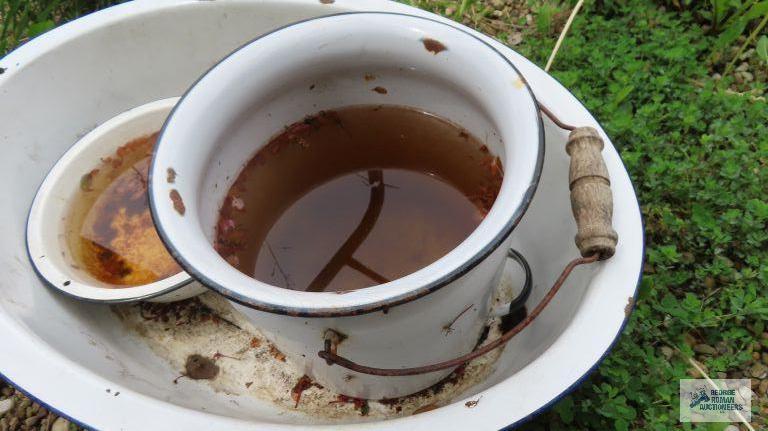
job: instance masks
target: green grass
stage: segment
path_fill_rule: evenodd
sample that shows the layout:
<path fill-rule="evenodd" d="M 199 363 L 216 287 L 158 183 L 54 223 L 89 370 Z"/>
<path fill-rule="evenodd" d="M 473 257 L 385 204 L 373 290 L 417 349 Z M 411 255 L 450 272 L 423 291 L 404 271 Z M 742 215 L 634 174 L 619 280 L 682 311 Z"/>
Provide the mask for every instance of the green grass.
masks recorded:
<path fill-rule="evenodd" d="M 721 90 L 734 84 L 730 75 L 718 85 L 709 77 L 725 65 L 712 59 L 719 35 L 702 27 L 699 14 L 684 9 L 663 11 L 657 4 L 642 0 L 628 2 L 607 0 L 587 3 L 575 23 L 553 67 L 553 74 L 575 93 L 598 118 L 618 148 L 639 194 L 647 234 L 647 262 L 636 308 L 617 346 L 593 375 L 571 395 L 523 427 L 527 429 L 661 430 L 682 429 L 723 430 L 727 424 L 690 426 L 678 423 L 678 380 L 693 375 L 687 358 L 696 358 L 713 378 L 749 376 L 749 367 L 768 358 L 768 335 L 764 326 L 768 316 L 768 118 L 768 104 L 758 96 L 765 93 L 766 83 L 758 79 L 747 84 L 750 94 L 740 95 Z M 535 18 L 528 25 L 523 15 L 494 16 L 492 3 L 475 0 L 446 1 L 411 0 L 417 6 L 446 14 L 505 40 L 514 31 L 526 35 L 516 49 L 543 66 L 556 38 L 559 2 L 519 1 Z M 73 18 L 104 3 L 59 1 L 43 7 L 38 3 L 0 0 L 0 11 L 13 18 L 4 23 L 0 52 L 56 22 Z M 768 400 L 763 393 L 752 405 L 755 429 L 766 428 Z M 716 354 L 700 354 L 692 349 L 697 343 L 715 346 Z M 766 77 L 765 69 L 752 69 L 756 77 Z"/>
<path fill-rule="evenodd" d="M 35 0 L 0 0 L 0 54 L 6 52 L 29 39 L 51 29 L 59 24 L 118 2 L 113 0 L 49 0 L 45 1 Z"/>
<path fill-rule="evenodd" d="M 768 340 L 761 339 L 768 316 L 768 198 L 768 104 L 717 90 L 709 77 L 706 61 L 714 36 L 707 36 L 688 14 L 663 13 L 655 5 L 639 1 L 609 18 L 600 15 L 600 9 L 588 6 L 576 22 L 556 62 L 553 74 L 575 93 L 598 118 L 620 152 L 639 194 L 647 234 L 647 261 L 637 307 L 617 346 L 588 382 L 528 427 L 539 430 L 549 423 L 552 429 L 691 429 L 678 423 L 678 379 L 689 377 L 688 357 L 693 357 L 692 344 L 722 345 L 722 353 L 698 358 L 715 378 L 719 372 L 737 378 L 752 361 L 754 352 L 768 351 Z M 529 40 L 520 51 L 541 64 L 553 46 L 549 39 Z M 767 426 L 764 418 L 755 420 L 757 429 Z M 757 414 L 766 400 L 752 403 Z M 723 423 L 696 429 L 724 429 Z M 765 82 L 754 85 L 764 89 Z"/>

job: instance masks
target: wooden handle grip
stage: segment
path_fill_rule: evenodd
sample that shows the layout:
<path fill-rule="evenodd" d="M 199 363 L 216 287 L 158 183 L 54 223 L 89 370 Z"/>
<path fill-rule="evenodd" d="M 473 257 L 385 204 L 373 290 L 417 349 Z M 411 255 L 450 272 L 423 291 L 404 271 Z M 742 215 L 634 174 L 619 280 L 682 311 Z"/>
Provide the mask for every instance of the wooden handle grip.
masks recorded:
<path fill-rule="evenodd" d="M 603 141 L 596 129 L 589 127 L 580 127 L 575 129 L 570 133 L 566 149 L 571 158 L 569 174 L 570 196 L 573 213 L 578 229 L 575 242 L 583 257 L 587 257 L 596 253 L 600 256 L 600 260 L 608 259 L 615 253 L 618 237 L 612 226 L 613 203 L 608 172 L 601 153 L 604 146 Z"/>

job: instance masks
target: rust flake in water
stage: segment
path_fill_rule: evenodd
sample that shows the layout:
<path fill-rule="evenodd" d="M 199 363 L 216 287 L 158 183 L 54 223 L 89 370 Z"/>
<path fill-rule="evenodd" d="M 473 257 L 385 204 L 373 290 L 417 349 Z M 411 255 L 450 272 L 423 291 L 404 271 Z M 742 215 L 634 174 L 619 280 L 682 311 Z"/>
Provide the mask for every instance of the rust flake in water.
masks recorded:
<path fill-rule="evenodd" d="M 388 94 L 388 90 L 386 88 L 379 86 L 375 87 L 371 90 L 373 91 L 380 94 L 384 95 Z"/>

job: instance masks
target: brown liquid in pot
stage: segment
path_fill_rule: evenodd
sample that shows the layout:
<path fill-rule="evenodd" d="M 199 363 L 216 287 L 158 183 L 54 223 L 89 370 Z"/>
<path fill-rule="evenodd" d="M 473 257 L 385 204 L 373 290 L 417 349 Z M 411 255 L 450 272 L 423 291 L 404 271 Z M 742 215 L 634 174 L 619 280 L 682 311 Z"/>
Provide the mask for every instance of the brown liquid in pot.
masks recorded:
<path fill-rule="evenodd" d="M 215 247 L 224 258 L 242 272 L 261 281 L 284 288 L 309 291 L 346 291 L 383 283 L 405 276 L 434 262 L 457 246 L 477 227 L 491 207 L 499 191 L 503 175 L 500 163 L 481 142 L 458 126 L 436 116 L 409 108 L 390 106 L 358 106 L 323 112 L 291 125 L 275 137 L 250 160 L 233 183 L 221 208 L 216 231 Z"/>

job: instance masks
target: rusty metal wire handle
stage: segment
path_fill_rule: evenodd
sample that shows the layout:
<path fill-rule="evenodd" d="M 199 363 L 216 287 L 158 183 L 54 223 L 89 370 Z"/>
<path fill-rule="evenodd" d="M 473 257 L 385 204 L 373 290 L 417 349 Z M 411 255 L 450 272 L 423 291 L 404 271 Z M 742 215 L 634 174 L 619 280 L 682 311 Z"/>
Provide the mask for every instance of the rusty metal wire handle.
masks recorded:
<path fill-rule="evenodd" d="M 407 368 L 379 368 L 362 365 L 340 356 L 333 352 L 333 342 L 329 339 L 325 340 L 325 349 L 317 353 L 330 365 L 335 364 L 359 373 L 381 376 L 406 376 L 423 374 L 456 367 L 481 356 L 501 346 L 528 326 L 546 307 L 558 291 L 576 266 L 596 262 L 599 258 L 598 254 L 588 257 L 582 257 L 572 260 L 564 269 L 549 291 L 535 308 L 518 324 L 495 340 L 481 346 L 475 350 L 459 357 L 443 362 L 423 366 Z"/>
<path fill-rule="evenodd" d="M 336 344 L 332 338 L 325 338 L 324 350 L 318 352 L 319 357 L 324 358 L 329 366 L 335 364 L 359 373 L 381 376 L 406 376 L 423 374 L 456 367 L 481 356 L 503 345 L 533 322 L 550 302 L 576 266 L 592 263 L 609 258 L 614 254 L 618 237 L 612 226 L 612 214 L 613 208 L 612 197 L 607 169 L 601 153 L 604 145 L 602 139 L 596 129 L 589 127 L 576 127 L 561 121 L 554 113 L 541 104 L 540 111 L 561 128 L 570 131 L 566 150 L 571 158 L 569 173 L 569 187 L 571 191 L 571 205 L 578 229 L 575 239 L 582 256 L 569 262 L 553 285 L 538 305 L 519 323 L 496 339 L 479 347 L 475 350 L 459 357 L 438 363 L 423 366 L 406 368 L 379 368 L 362 365 L 340 356 L 336 352 Z"/>

